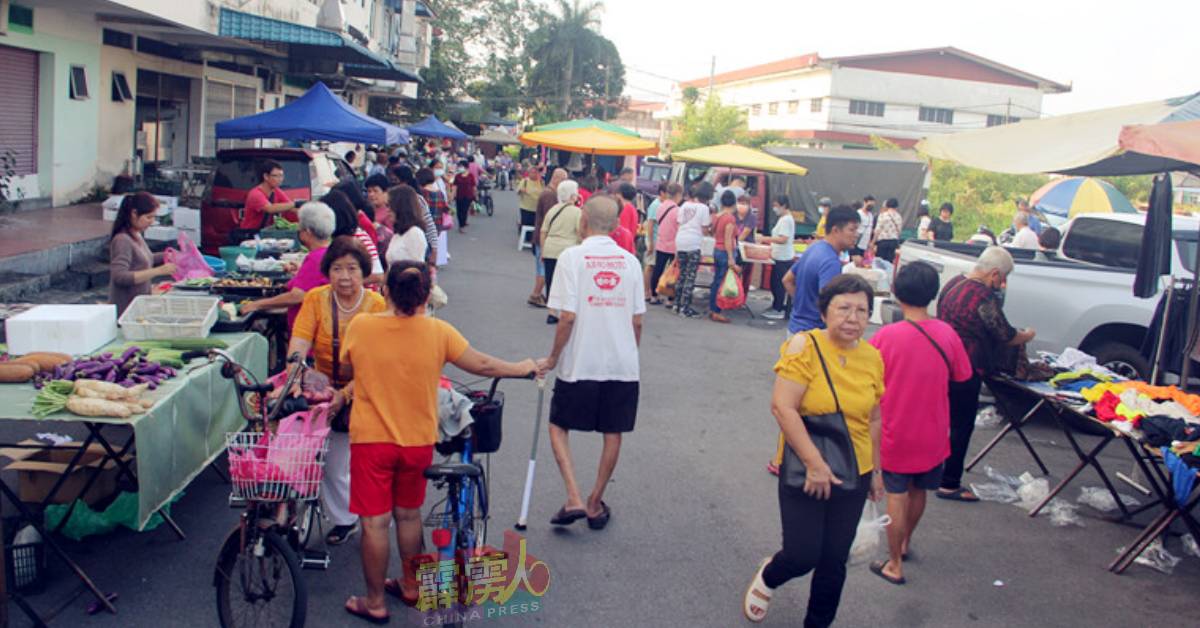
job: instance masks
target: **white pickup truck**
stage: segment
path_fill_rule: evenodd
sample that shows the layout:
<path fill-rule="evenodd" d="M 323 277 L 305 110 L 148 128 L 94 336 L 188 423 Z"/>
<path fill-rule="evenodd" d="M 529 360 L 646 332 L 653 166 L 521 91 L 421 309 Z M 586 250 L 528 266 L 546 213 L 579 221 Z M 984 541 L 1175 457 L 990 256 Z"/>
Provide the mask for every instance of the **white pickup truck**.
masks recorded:
<path fill-rule="evenodd" d="M 1072 346 L 1095 356 L 1100 363 L 1128 377 L 1149 378 L 1151 365 L 1139 351 L 1160 297 L 1141 299 L 1133 296 L 1132 288 L 1145 217 L 1140 214 L 1092 214 L 1077 216 L 1058 228 L 1064 233 L 1058 254 L 1047 256 L 1027 250 L 1011 249 L 1016 266 L 1008 279 L 1004 310 L 1010 322 L 1018 328 L 1032 327 L 1037 334 L 1029 349 L 1058 352 Z M 900 250 L 900 265 L 920 260 L 932 264 L 939 272 L 942 285 L 955 276 L 970 271 L 983 247 L 978 245 L 940 242 L 905 241 Z M 1173 223 L 1172 276 L 1192 278 L 1197 251 L 1197 219 L 1176 216 Z"/>

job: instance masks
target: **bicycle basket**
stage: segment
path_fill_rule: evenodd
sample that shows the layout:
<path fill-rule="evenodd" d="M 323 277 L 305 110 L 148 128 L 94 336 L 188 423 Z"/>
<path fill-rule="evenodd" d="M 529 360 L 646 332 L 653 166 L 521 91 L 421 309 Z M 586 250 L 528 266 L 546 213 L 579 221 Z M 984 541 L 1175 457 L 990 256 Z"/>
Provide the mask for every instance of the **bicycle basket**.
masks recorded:
<path fill-rule="evenodd" d="M 496 452 L 500 448 L 502 437 L 502 418 L 504 403 L 504 393 L 498 390 L 492 399 L 488 401 L 488 393 L 484 391 L 471 391 L 466 394 L 474 404 L 471 410 L 473 421 L 470 430 L 473 454 L 488 454 Z M 463 448 L 464 438 L 460 436 L 445 442 L 439 442 L 434 446 L 440 455 L 448 455 L 461 452 Z"/>
<path fill-rule="evenodd" d="M 262 502 L 279 502 L 293 499 L 312 500 L 317 499 L 322 478 L 327 446 L 325 439 L 299 434 L 274 434 L 255 432 L 228 433 L 226 439 L 233 499 Z"/>

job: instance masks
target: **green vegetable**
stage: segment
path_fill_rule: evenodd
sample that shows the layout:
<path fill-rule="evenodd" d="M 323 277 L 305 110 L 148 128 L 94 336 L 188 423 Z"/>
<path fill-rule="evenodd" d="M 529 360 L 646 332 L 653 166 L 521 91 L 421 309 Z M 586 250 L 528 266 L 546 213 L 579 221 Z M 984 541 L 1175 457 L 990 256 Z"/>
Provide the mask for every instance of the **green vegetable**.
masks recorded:
<path fill-rule="evenodd" d="M 64 409 L 68 398 L 74 390 L 74 382 L 62 380 L 55 380 L 48 383 L 40 390 L 33 403 L 32 413 L 34 417 L 39 419 Z"/>
<path fill-rule="evenodd" d="M 299 229 L 299 224 L 292 222 L 281 216 L 276 216 L 274 221 L 273 228 L 280 230 L 292 230 L 294 231 Z"/>

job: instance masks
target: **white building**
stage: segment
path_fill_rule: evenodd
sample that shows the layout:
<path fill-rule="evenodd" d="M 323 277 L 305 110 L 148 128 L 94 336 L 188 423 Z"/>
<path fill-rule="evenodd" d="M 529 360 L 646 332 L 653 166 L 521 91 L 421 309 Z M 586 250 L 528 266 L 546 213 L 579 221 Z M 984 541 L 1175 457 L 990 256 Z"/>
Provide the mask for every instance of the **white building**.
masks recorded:
<path fill-rule="evenodd" d="M 0 0 L 0 152 L 10 149 L 16 158 L 18 196 L 31 205 L 62 205 L 80 197 L 96 184 L 109 185 L 116 174 L 133 172 L 140 162 L 176 167 L 235 144 L 227 140 L 215 141 L 216 122 L 281 107 L 318 79 L 344 94 L 349 103 L 364 111 L 372 94 L 415 96 L 418 69 L 428 66 L 432 14 L 422 2 L 405 0 Z"/>
<path fill-rule="evenodd" d="M 806 143 L 811 147 L 869 145 L 870 135 L 879 135 L 907 148 L 927 134 L 984 127 L 1041 115 L 1043 94 L 1069 92 L 1071 87 L 950 47 L 858 56 L 823 58 L 814 53 L 727 72 L 673 85 L 667 116 L 681 113 L 684 89 L 696 88 L 703 100 L 710 87 L 723 103 L 745 110 L 750 131 L 780 131 L 788 139 Z"/>

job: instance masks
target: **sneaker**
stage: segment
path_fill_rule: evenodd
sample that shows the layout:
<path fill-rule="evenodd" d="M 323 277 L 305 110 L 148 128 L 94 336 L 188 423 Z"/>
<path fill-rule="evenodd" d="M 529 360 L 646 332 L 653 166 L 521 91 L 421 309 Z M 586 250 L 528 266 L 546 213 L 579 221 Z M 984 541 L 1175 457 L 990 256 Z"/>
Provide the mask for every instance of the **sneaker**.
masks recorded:
<path fill-rule="evenodd" d="M 771 320 L 782 320 L 784 317 L 784 312 L 775 310 L 767 310 L 761 314 L 762 317 Z"/>
<path fill-rule="evenodd" d="M 680 312 L 679 311 L 679 315 L 685 318 L 694 319 L 698 319 L 703 316 L 697 311 L 693 309 L 688 309 Z"/>

